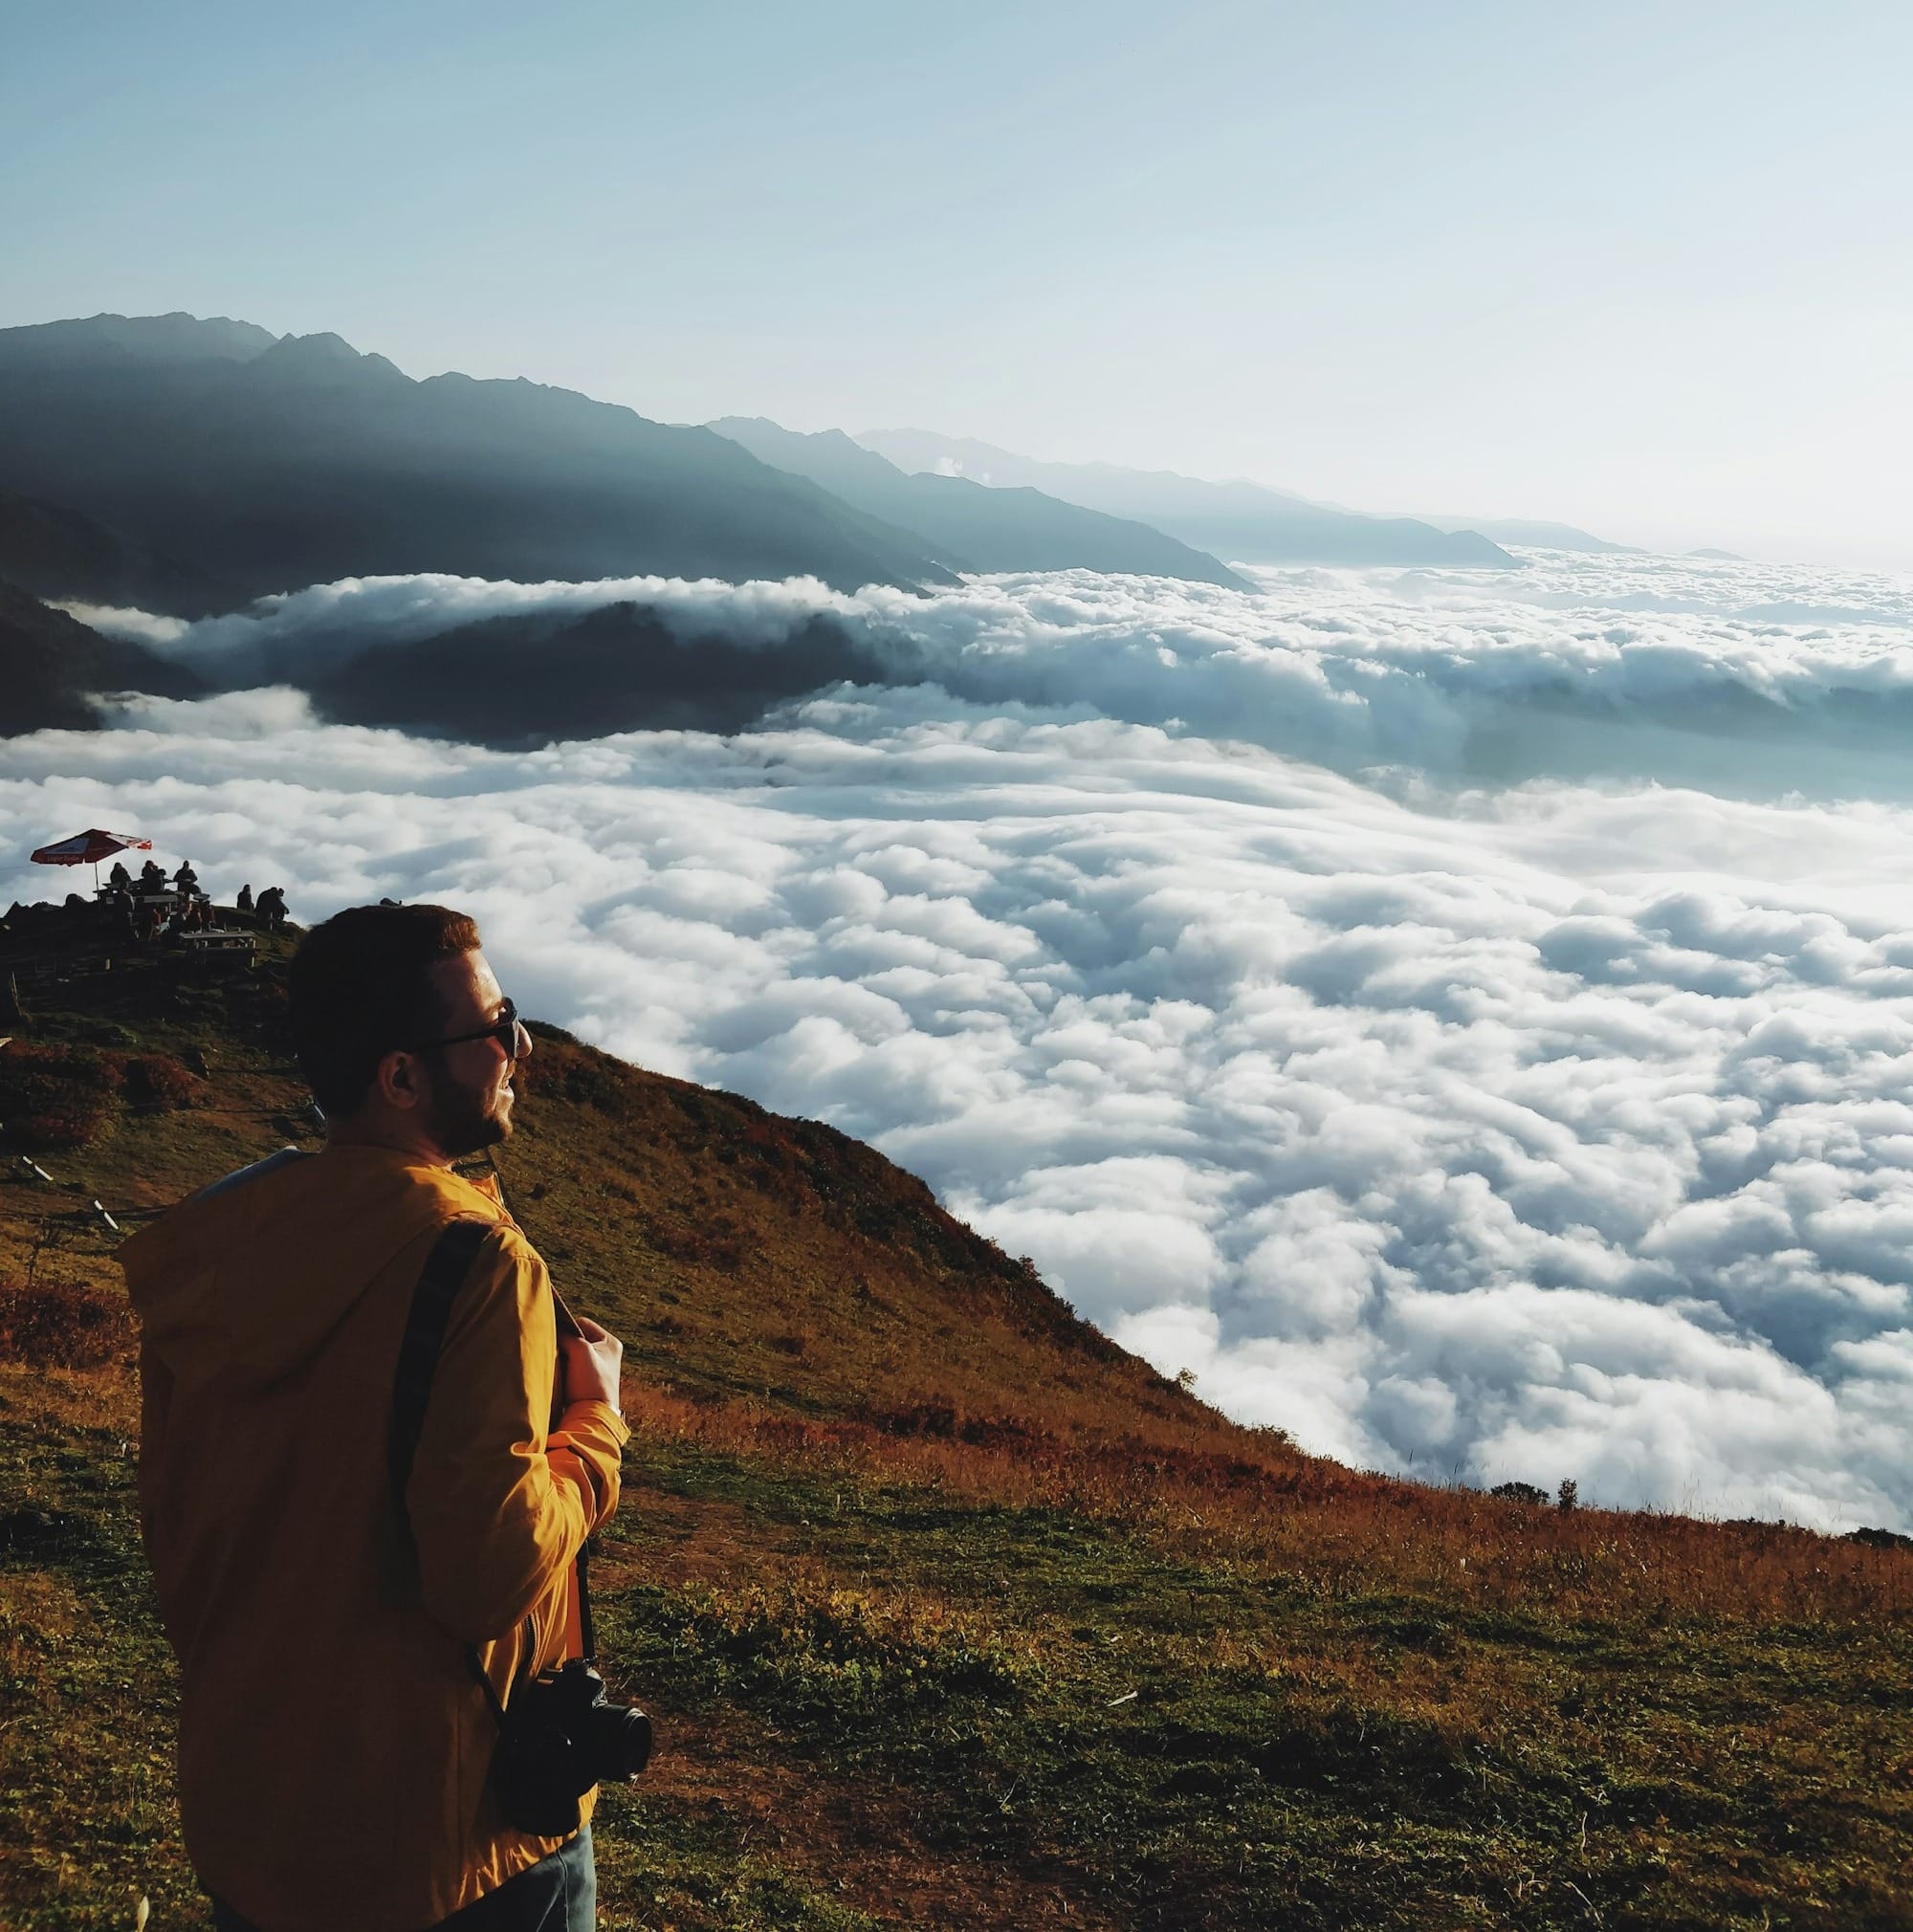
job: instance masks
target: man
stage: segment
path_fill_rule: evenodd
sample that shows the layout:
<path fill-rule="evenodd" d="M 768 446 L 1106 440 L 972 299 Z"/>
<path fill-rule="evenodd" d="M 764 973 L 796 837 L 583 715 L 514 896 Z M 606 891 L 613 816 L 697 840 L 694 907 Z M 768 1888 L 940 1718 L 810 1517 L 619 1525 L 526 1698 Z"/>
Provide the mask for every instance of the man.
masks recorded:
<path fill-rule="evenodd" d="M 203 1191 L 121 1250 L 142 1328 L 143 1429 L 140 1481 L 143 1531 L 167 1633 L 181 1661 L 180 1801 L 187 1846 L 224 1927 L 274 1932 L 417 1932 L 428 1926 L 579 1930 L 595 1924 L 588 1797 L 583 1829 L 569 1840 L 533 1838 L 505 1825 L 487 1783 L 498 1724 L 465 1654 L 469 1644 L 495 1694 L 578 1652 L 575 1560 L 583 1538 L 616 1507 L 625 1428 L 618 1412 L 621 1345 L 594 1323 L 561 1343 L 546 1268 L 504 1210 L 494 1183 L 461 1179 L 451 1163 L 510 1134 L 514 1070 L 532 1044 L 483 956 L 473 921 L 437 906 L 347 910 L 306 935 L 291 966 L 291 1012 L 300 1065 L 328 1122 L 322 1153 L 284 1152 Z M 461 1219 L 488 1228 L 451 1305 L 402 1511 L 391 1494 L 387 1453 L 396 1365 L 415 1286 L 443 1229 Z"/>

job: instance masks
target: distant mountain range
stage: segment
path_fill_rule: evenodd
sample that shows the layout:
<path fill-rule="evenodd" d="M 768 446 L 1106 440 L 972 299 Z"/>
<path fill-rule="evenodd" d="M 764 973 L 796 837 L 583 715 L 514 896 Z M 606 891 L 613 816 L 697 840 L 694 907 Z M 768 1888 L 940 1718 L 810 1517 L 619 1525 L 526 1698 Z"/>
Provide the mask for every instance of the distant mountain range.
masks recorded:
<path fill-rule="evenodd" d="M 562 389 L 449 374 L 419 382 L 332 335 L 276 338 L 248 323 L 173 317 L 102 317 L 0 331 L 0 487 L 85 516 L 201 578 L 225 582 L 242 599 L 350 576 L 431 571 L 522 581 L 655 575 L 738 580 L 813 575 L 845 591 L 872 582 L 915 586 L 955 581 L 915 538 L 839 500 L 807 480 L 763 465 L 734 442 L 704 428 L 668 426 Z M 179 610 L 205 600 L 182 585 L 161 606 Z"/>
<path fill-rule="evenodd" d="M 1436 516 L 1425 519 L 1440 529 L 1451 532 L 1465 530 L 1476 532 L 1501 542 L 1521 546 L 1596 554 L 1645 554 L 1636 547 L 1610 541 L 1577 527 L 1554 521 L 1514 518 L 1462 518 Z"/>
<path fill-rule="evenodd" d="M 798 434 L 761 417 L 671 427 L 561 388 L 450 374 L 420 381 L 330 335 L 278 337 L 249 322 L 178 315 L 91 318 L 0 330 L 0 734 L 93 722 L 87 692 L 128 690 L 184 696 L 209 688 L 199 673 L 132 642 L 103 636 L 49 604 L 130 606 L 191 619 L 238 609 L 258 596 L 350 577 L 433 572 L 526 582 L 638 577 L 755 579 L 812 576 L 847 592 L 873 582 L 918 589 L 955 582 L 959 573 L 1092 569 L 1244 588 L 1228 563 L 1514 567 L 1495 540 L 1600 552 L 1623 548 L 1563 524 L 1369 516 L 1258 486 L 1090 464 L 1042 463 L 988 444 L 924 431 Z M 743 651 L 718 636 L 684 639 L 636 599 L 580 616 L 502 619 L 460 627 L 394 652 L 341 645 L 334 661 L 289 670 L 325 715 L 514 744 L 611 730 L 670 727 L 737 730 L 776 704 L 837 680 L 883 677 L 873 636 L 819 619 L 775 648 Z"/>
<path fill-rule="evenodd" d="M 788 430 L 766 419 L 725 417 L 707 426 L 741 445 L 769 466 L 808 478 L 853 506 L 918 535 L 940 562 L 958 571 L 1021 572 L 1075 568 L 1161 576 L 1247 589 L 1246 582 L 1214 558 L 1139 520 L 1105 514 L 1029 487 L 995 488 L 960 476 L 907 472 L 836 429 L 807 435 Z"/>
<path fill-rule="evenodd" d="M 865 431 L 853 440 L 904 472 L 967 478 L 997 490 L 1032 489 L 1079 506 L 1147 524 L 1227 561 L 1264 564 L 1421 565 L 1518 567 L 1516 560 L 1486 537 L 1472 531 L 1449 532 L 1412 518 L 1369 516 L 1322 505 L 1245 481 L 1209 482 L 1168 472 L 1145 472 L 1110 465 L 1041 462 L 986 443 L 917 428 Z"/>
<path fill-rule="evenodd" d="M 41 596 L 127 604 L 191 618 L 234 607 L 256 596 L 351 576 L 436 572 L 525 582 L 650 575 L 735 580 L 809 575 L 846 591 L 872 582 L 917 588 L 952 582 L 958 572 L 1092 568 L 1240 586 L 1223 561 L 1507 564 L 1513 560 L 1484 538 L 1406 519 L 1365 517 L 1262 489 L 1097 466 L 1038 464 L 988 446 L 913 431 L 857 442 L 837 431 L 802 436 L 762 419 L 727 418 L 709 428 L 666 425 L 561 388 L 448 374 L 418 381 L 331 334 L 277 337 L 251 322 L 179 315 L 106 316 L 0 330 L 0 573 Z"/>

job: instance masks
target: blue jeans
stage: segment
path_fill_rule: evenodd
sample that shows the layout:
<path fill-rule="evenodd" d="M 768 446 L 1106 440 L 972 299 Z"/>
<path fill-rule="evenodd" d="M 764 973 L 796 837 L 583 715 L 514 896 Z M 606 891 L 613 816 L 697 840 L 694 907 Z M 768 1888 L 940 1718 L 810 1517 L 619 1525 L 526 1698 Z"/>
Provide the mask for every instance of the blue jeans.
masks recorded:
<path fill-rule="evenodd" d="M 425 1932 L 596 1932 L 596 1877 L 590 1829 L 586 1824 L 573 1840 L 473 1903 L 429 1928 Z M 215 1898 L 212 1912 L 217 1932 L 262 1932 Z"/>

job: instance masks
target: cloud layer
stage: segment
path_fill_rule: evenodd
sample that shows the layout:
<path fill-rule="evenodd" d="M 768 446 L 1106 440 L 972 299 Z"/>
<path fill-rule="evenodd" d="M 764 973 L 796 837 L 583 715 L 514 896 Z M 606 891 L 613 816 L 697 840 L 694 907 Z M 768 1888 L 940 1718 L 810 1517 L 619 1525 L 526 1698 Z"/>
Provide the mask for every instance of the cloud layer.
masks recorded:
<path fill-rule="evenodd" d="M 529 585 L 441 577 L 351 580 L 268 600 L 249 612 L 187 626 L 133 613 L 79 612 L 90 621 L 165 649 L 227 685 L 311 684 L 346 653 L 409 648 L 435 634 L 487 618 L 568 619 L 617 602 L 650 609 L 684 641 L 723 638 L 749 651 L 776 651 L 818 617 L 899 683 L 930 682 L 977 705 L 1026 704 L 1244 740 L 1353 774 L 1395 766 L 1450 780 L 1508 783 L 1537 777 L 1652 779 L 1749 798 L 1802 793 L 1913 799 L 1902 745 L 1913 725 L 1913 594 L 1893 580 L 1660 559 L 1594 559 L 1532 552 L 1525 572 L 1261 572 L 1258 593 L 1078 572 L 977 579 L 927 597 L 874 587 L 848 597 L 808 581 L 740 585 L 649 579 Z"/>
<path fill-rule="evenodd" d="M 1352 1461 L 1481 1481 L 1574 1479 L 1600 1500 L 1913 1527 L 1913 895 L 1905 865 L 1913 814 L 1859 791 L 1871 768 L 1851 758 L 1805 799 L 1580 781 L 1477 782 L 1467 735 L 1509 688 L 1536 716 L 1566 689 L 1640 763 L 1664 757 L 1666 693 L 1718 686 L 1771 704 L 1789 756 L 1834 743 L 1827 692 L 1896 693 L 1909 674 L 1905 591 L 1870 580 L 1780 583 L 1729 568 L 1542 559 L 1510 600 L 1462 576 L 1295 574 L 1259 597 L 1119 580 L 988 580 L 931 600 L 838 599 L 812 586 L 667 586 L 703 627 L 735 620 L 773 645 L 795 609 L 868 624 L 938 684 L 830 695 L 745 736 L 649 734 L 510 755 L 317 724 L 295 692 L 247 692 L 194 705 L 140 700 L 110 733 L 15 740 L 0 788 L 0 828 L 11 850 L 84 823 L 136 823 L 223 887 L 285 879 L 300 915 L 388 891 L 470 905 L 520 1002 L 637 1059 L 837 1122 L 926 1175 L 955 1209 L 1042 1267 L 1086 1313 L 1228 1408 Z M 553 589 L 411 583 L 303 592 L 264 619 L 289 636 L 397 612 Z M 1747 617 L 1789 594 L 1813 619 Z"/>

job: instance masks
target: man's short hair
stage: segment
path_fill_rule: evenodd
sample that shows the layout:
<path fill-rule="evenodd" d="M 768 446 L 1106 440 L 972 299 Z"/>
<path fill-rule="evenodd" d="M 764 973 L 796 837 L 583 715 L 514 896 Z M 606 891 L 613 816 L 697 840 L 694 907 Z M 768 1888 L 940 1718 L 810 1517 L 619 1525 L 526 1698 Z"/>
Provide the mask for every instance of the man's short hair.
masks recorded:
<path fill-rule="evenodd" d="M 436 962 L 479 949 L 481 936 L 473 918 L 436 904 L 348 908 L 314 928 L 302 938 L 291 964 L 289 981 L 292 1031 L 300 1068 L 319 1107 L 330 1118 L 349 1117 L 363 1103 L 386 1053 L 410 1047 L 440 1030 L 441 1007 L 430 976 Z"/>

